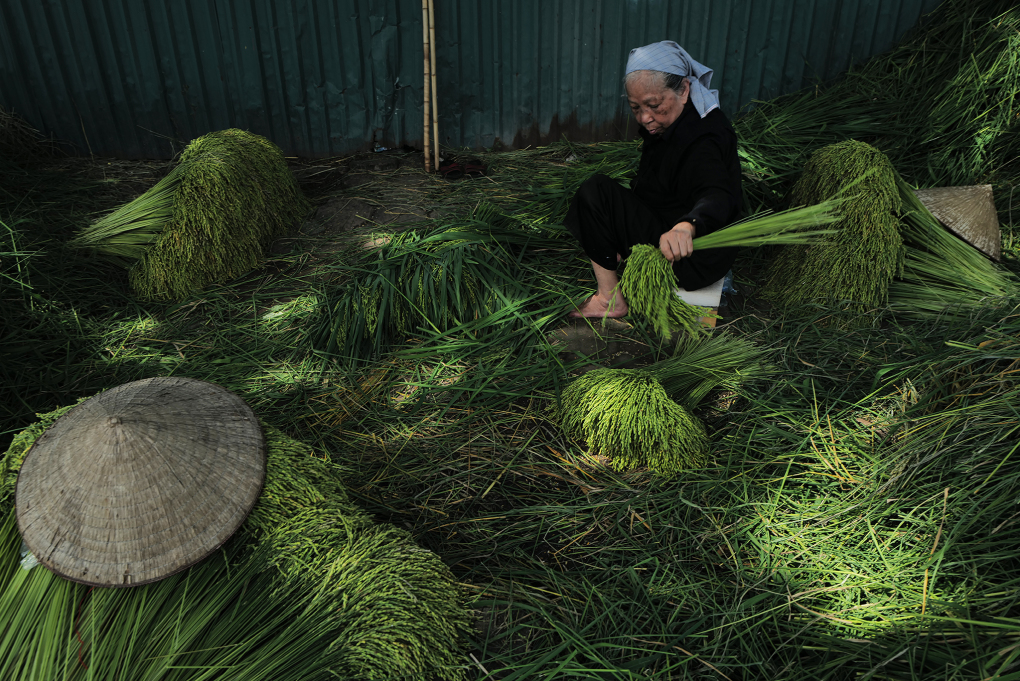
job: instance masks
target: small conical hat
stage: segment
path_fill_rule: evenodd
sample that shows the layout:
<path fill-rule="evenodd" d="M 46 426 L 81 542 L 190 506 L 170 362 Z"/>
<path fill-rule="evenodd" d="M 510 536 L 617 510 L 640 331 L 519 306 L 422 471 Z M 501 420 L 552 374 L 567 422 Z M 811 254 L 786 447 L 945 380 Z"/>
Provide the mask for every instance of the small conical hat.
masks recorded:
<path fill-rule="evenodd" d="M 24 541 L 35 556 L 52 571 L 71 580 L 95 586 L 132 586 L 155 581 L 195 564 L 220 547 L 242 524 L 261 491 L 266 469 L 265 440 L 258 421 L 250 407 L 236 395 L 212 383 L 187 378 L 161 377 L 127 383 L 89 398 L 53 423 L 27 453 L 18 478 L 16 490 L 17 519 Z"/>
<path fill-rule="evenodd" d="M 969 186 L 947 187 L 915 190 L 915 193 L 924 206 L 946 227 L 976 248 L 997 261 L 1001 259 L 1001 234 L 994 202 L 991 184 Z"/>

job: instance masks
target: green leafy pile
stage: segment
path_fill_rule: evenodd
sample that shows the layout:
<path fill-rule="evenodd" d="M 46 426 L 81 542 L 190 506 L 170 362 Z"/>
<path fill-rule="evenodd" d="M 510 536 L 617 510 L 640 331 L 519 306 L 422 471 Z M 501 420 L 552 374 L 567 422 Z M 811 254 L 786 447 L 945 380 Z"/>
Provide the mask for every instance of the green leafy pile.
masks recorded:
<path fill-rule="evenodd" d="M 622 183 L 627 186 L 636 172 L 641 144 L 638 140 L 621 142 L 609 142 L 601 144 L 596 152 L 585 154 L 582 147 L 575 147 L 567 143 L 567 161 L 561 166 L 540 169 L 529 176 L 533 200 L 525 210 L 533 219 L 557 223 L 563 220 L 573 197 L 580 185 L 595 174 L 603 174 Z"/>
<path fill-rule="evenodd" d="M 249 518 L 224 550 L 184 572 L 152 584 L 129 589 L 90 589 L 55 576 L 40 566 L 27 571 L 19 567 L 19 538 L 13 512 L 13 491 L 17 471 L 35 439 L 70 406 L 45 415 L 15 438 L 0 467 L 0 630 L 10 632 L 0 643 L 0 678 L 101 678 L 193 679 L 198 672 L 211 679 L 378 679 L 463 679 L 458 646 L 468 621 L 459 586 L 437 555 L 417 547 L 405 531 L 377 523 L 350 502 L 334 470 L 309 447 L 267 426 L 267 474 L 265 488 Z"/>
<path fill-rule="evenodd" d="M 263 137 L 233 128 L 207 134 L 192 141 L 183 152 L 178 165 L 149 191 L 86 228 L 70 244 L 94 250 L 130 268 L 130 284 L 142 299 L 179 300 L 209 285 L 233 279 L 259 266 L 271 241 L 304 217 L 310 206 L 301 193 L 279 148 Z"/>
<path fill-rule="evenodd" d="M 707 462 L 709 444 L 705 425 L 690 413 L 713 389 L 721 386 L 735 390 L 747 379 L 763 377 L 771 371 L 762 361 L 763 352 L 747 340 L 725 334 L 710 336 L 700 335 L 684 337 L 676 346 L 673 358 L 654 363 L 643 369 L 598 369 L 586 372 L 564 389 L 559 402 L 553 409 L 553 417 L 568 436 L 585 440 L 592 451 L 611 459 L 612 467 L 623 471 L 644 467 L 665 477 L 676 477 L 685 470 L 704 466 Z"/>
<path fill-rule="evenodd" d="M 1020 196 L 1010 197 L 1011 189 L 1020 183 L 1020 119 L 1016 115 L 1016 99 L 1020 88 L 1020 11 L 1011 0 L 946 0 L 917 27 L 904 43 L 853 68 L 838 80 L 766 102 L 756 102 L 753 110 L 735 120 L 743 167 L 750 180 L 744 185 L 755 201 L 772 207 L 781 202 L 810 155 L 821 147 L 852 139 L 862 140 L 881 150 L 909 183 L 921 187 L 930 187 L 993 183 L 1003 216 Z"/>
<path fill-rule="evenodd" d="M 563 272 L 523 264 L 525 251 L 541 250 L 571 259 L 572 252 L 558 233 L 522 227 L 487 203 L 477 208 L 471 217 L 438 221 L 431 229 L 411 230 L 397 234 L 376 250 L 366 251 L 355 263 L 336 267 L 338 283 L 327 287 L 307 335 L 312 347 L 348 365 L 362 364 L 388 349 L 391 344 L 411 338 L 435 337 L 460 328 L 476 339 L 524 329 L 538 332 L 561 316 L 566 307 Z"/>
<path fill-rule="evenodd" d="M 793 201 L 798 204 L 815 204 L 840 197 L 838 231 L 830 243 L 784 248 L 773 261 L 764 292 L 765 296 L 782 308 L 787 309 L 813 300 L 846 301 L 852 310 L 868 310 L 886 304 L 890 283 L 902 271 L 905 251 L 898 227 L 900 200 L 895 171 L 883 153 L 865 143 L 850 140 L 822 148 L 811 157 L 793 191 Z"/>
<path fill-rule="evenodd" d="M 420 331 L 438 331 L 497 311 L 508 300 L 527 290 L 507 265 L 499 244 L 483 225 L 464 225 L 426 235 L 412 231 L 397 236 L 380 250 L 374 259 L 355 268 L 359 275 L 350 283 L 327 294 L 315 343 L 322 350 L 355 360 L 369 357 L 383 350 L 391 341 Z"/>
<path fill-rule="evenodd" d="M 638 369 L 598 369 L 584 373 L 563 391 L 557 413 L 557 418 L 564 432 L 573 437 L 583 438 L 593 450 L 611 459 L 614 467 L 621 471 L 645 466 L 660 475 L 674 477 L 686 469 L 703 466 L 707 462 L 708 439 L 704 425 L 686 410 L 671 400 L 655 377 L 647 371 Z"/>

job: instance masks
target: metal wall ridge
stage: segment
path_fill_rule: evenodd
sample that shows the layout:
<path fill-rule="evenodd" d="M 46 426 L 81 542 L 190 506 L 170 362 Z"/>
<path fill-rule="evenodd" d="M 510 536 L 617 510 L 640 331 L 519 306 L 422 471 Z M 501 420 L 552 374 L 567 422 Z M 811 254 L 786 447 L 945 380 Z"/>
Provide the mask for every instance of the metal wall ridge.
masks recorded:
<path fill-rule="evenodd" d="M 169 158 L 192 138 L 213 130 L 239 126 L 270 138 L 289 155 L 316 157 L 341 155 L 375 146 L 422 145 L 421 3 L 411 0 L 0 0 L 0 102 L 48 135 L 73 143 L 81 152 L 123 158 Z M 564 136 L 576 141 L 622 138 L 634 133 L 622 96 L 622 70 L 630 48 L 664 39 L 677 40 L 697 60 L 712 68 L 724 111 L 731 114 L 755 99 L 767 99 L 840 74 L 851 65 L 892 47 L 937 0 L 435 0 L 441 143 L 454 147 L 519 147 L 546 143 Z"/>

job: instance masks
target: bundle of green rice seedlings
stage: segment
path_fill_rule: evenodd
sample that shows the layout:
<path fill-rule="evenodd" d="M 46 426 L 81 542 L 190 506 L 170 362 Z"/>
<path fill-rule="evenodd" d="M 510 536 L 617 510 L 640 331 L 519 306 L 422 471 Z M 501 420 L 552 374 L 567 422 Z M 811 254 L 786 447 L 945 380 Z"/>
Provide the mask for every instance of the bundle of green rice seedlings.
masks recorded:
<path fill-rule="evenodd" d="M 639 243 L 633 247 L 619 285 L 620 290 L 631 312 L 649 320 L 657 334 L 667 339 L 675 329 L 693 334 L 706 330 L 699 318 L 712 314 L 707 309 L 688 304 L 676 295 L 676 282 L 671 266 L 659 248 Z M 765 212 L 693 240 L 694 249 L 813 243 L 833 233 L 831 229 L 817 229 L 837 220 L 834 212 L 838 204 L 837 199 L 810 206 L 773 213 Z"/>
<path fill-rule="evenodd" d="M 69 245 L 93 250 L 126 269 L 130 269 L 140 261 L 153 244 L 160 240 L 161 232 L 172 220 L 174 213 L 174 201 L 182 177 L 188 168 L 182 163 L 178 163 L 169 173 L 138 198 L 118 208 L 90 225 L 71 241 Z"/>
<path fill-rule="evenodd" d="M 213 283 L 222 282 L 241 275 L 259 266 L 272 239 L 283 234 L 306 214 L 310 206 L 301 193 L 279 148 L 263 137 L 233 128 L 208 134 L 192 141 L 182 154 L 178 165 L 149 191 L 86 228 L 71 242 L 74 246 L 92 249 L 130 267 L 130 282 L 142 298 L 160 300 L 180 299 Z"/>
<path fill-rule="evenodd" d="M 560 401 L 553 409 L 553 417 L 568 436 L 584 440 L 593 451 L 610 458 L 615 469 L 626 470 L 644 466 L 661 475 L 673 477 L 685 470 L 706 465 L 708 452 L 708 440 L 704 424 L 690 413 L 715 388 L 737 390 L 746 381 L 769 375 L 774 370 L 764 362 L 764 352 L 749 341 L 727 334 L 708 336 L 699 334 L 681 340 L 670 359 L 654 363 L 643 369 L 600 369 L 589 371 L 574 381 L 563 391 Z"/>
<path fill-rule="evenodd" d="M 288 576 L 305 575 L 328 582 L 335 602 L 342 603 L 333 645 L 343 651 L 335 669 L 342 678 L 390 679 L 407 678 L 463 679 L 460 643 L 470 623 L 463 593 L 449 569 L 436 554 L 418 547 L 406 531 L 376 521 L 349 501 L 344 486 L 333 469 L 308 446 L 264 424 L 268 448 L 266 489 L 244 525 L 244 530 L 261 543 L 272 545 L 271 555 L 275 566 Z"/>
<path fill-rule="evenodd" d="M 679 329 L 688 334 L 704 333 L 707 327 L 699 322 L 700 318 L 712 314 L 707 308 L 691 305 L 675 294 L 677 286 L 671 262 L 667 261 L 658 247 L 638 243 L 632 249 L 618 287 L 626 302 L 630 313 L 647 319 L 657 334 L 664 339 L 669 338 L 672 332 Z"/>
<path fill-rule="evenodd" d="M 662 386 L 651 373 L 638 369 L 596 369 L 588 372 L 572 382 L 563 392 L 553 415 L 568 436 L 585 440 L 591 450 L 609 458 L 614 468 L 624 470 L 645 467 L 663 476 L 674 477 L 686 469 L 701 467 L 707 462 L 708 440 L 704 424 L 669 398 Z"/>
<path fill-rule="evenodd" d="M 528 295 L 529 282 L 523 281 L 512 248 L 522 247 L 533 239 L 528 234 L 499 227 L 487 213 L 477 213 L 473 219 L 455 221 L 443 230 L 429 234 L 411 231 L 398 235 L 363 262 L 348 268 L 349 283 L 327 292 L 317 326 L 310 334 L 313 347 L 350 363 L 358 363 L 380 353 L 393 341 L 422 333 L 440 332 L 472 320 L 485 317 Z"/>
<path fill-rule="evenodd" d="M 897 177 L 899 189 L 905 212 L 901 219 L 901 231 L 906 244 L 906 261 L 901 278 L 893 282 L 890 289 L 890 306 L 901 312 L 914 316 L 965 314 L 979 306 L 993 304 L 1018 294 L 1018 282 L 1010 272 L 996 265 L 978 250 L 945 228 L 919 200 L 911 187 L 902 178 Z"/>
<path fill-rule="evenodd" d="M 822 148 L 813 154 L 793 192 L 794 203 L 815 204 L 836 197 L 844 199 L 838 208 L 837 234 L 827 243 L 783 249 L 772 263 L 764 290 L 764 295 L 781 308 L 788 308 L 815 300 L 844 301 L 848 310 L 863 311 L 887 304 L 890 281 L 902 271 L 906 251 L 899 233 L 897 216 L 901 203 L 894 169 L 883 153 L 865 143 L 850 140 Z"/>
<path fill-rule="evenodd" d="M 23 669 L 45 670 L 33 678 L 119 678 L 184 679 L 202 673 L 225 679 L 414 678 L 463 679 L 459 644 L 468 622 L 462 591 L 438 556 L 417 547 L 406 532 L 374 521 L 350 502 L 336 472 L 309 447 L 264 424 L 267 443 L 267 477 L 262 495 L 240 531 L 221 554 L 216 554 L 186 571 L 154 583 L 130 589 L 89 589 L 62 579 L 40 567 L 25 571 L 18 566 L 20 543 L 12 511 L 15 477 L 30 446 L 70 406 L 48 414 L 16 436 L 0 465 L 0 567 L 0 629 L 12 633 L 0 643 L 0 678 L 26 678 Z"/>
<path fill-rule="evenodd" d="M 0 626 L 7 633 L 0 643 L 0 679 L 93 679 L 149 679 L 163 681 L 203 678 L 230 680 L 298 680 L 334 678 L 332 670 L 340 668 L 345 651 L 334 644 L 342 622 L 330 584 L 306 575 L 283 575 L 272 566 L 268 549 L 245 551 L 236 539 L 198 565 L 154 583 L 130 589 L 90 588 L 61 578 L 39 565 L 26 570 L 21 564 L 21 542 L 13 509 L 7 509 L 0 521 Z"/>

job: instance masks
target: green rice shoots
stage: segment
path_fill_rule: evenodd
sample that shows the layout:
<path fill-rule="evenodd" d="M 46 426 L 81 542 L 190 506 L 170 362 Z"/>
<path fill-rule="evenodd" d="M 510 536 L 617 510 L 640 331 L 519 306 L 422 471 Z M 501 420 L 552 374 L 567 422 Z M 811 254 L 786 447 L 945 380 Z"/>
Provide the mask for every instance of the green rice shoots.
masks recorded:
<path fill-rule="evenodd" d="M 263 137 L 236 129 L 228 129 L 201 136 L 188 145 L 174 170 L 145 194 L 94 223 L 71 242 L 74 246 L 90 248 L 130 267 L 129 279 L 136 293 L 146 300 L 179 300 L 209 285 L 230 280 L 259 266 L 272 239 L 282 235 L 306 214 L 311 206 L 301 193 L 279 148 Z"/>
<path fill-rule="evenodd" d="M 849 140 L 822 148 L 812 155 L 793 191 L 793 201 L 797 204 L 816 204 L 838 197 L 842 200 L 837 209 L 840 219 L 836 225 L 838 232 L 830 242 L 782 249 L 772 264 L 763 294 L 779 307 L 787 309 L 816 300 L 843 301 L 848 311 L 870 310 L 887 304 L 890 282 L 903 271 L 905 250 L 898 228 L 897 216 L 901 203 L 894 169 L 883 153 L 863 142 Z"/>
<path fill-rule="evenodd" d="M 676 295 L 677 286 L 671 265 L 662 254 L 659 248 L 645 244 L 637 244 L 632 248 L 619 287 L 630 309 L 651 322 L 656 333 L 666 339 L 674 330 L 681 329 L 691 335 L 707 329 L 698 319 L 713 314 L 708 309 L 688 304 Z M 821 228 L 838 220 L 835 211 L 840 202 L 834 199 L 815 205 L 773 213 L 765 212 L 693 240 L 694 249 L 733 247 L 750 247 L 771 244 L 808 244 L 817 242 L 835 231 Z"/>
<path fill-rule="evenodd" d="M 592 451 L 610 458 L 613 467 L 622 471 L 643 467 L 666 477 L 675 477 L 685 470 L 704 466 L 708 457 L 708 439 L 704 424 L 671 399 L 651 372 L 638 369 L 597 369 L 586 373 L 571 383 L 562 393 L 560 402 L 554 409 L 554 416 L 567 436 L 585 440 Z"/>
<path fill-rule="evenodd" d="M 673 330 L 680 329 L 689 334 L 705 333 L 706 327 L 698 319 L 711 314 L 709 309 L 692 305 L 684 301 L 676 294 L 677 284 L 671 265 L 662 254 L 659 248 L 645 244 L 638 244 L 633 247 L 618 287 L 632 313 L 645 318 L 651 323 L 656 334 L 663 338 L 669 338 Z"/>
<path fill-rule="evenodd" d="M 461 324 L 489 316 L 526 297 L 530 288 L 529 282 L 522 281 L 519 265 L 509 250 L 527 242 L 527 236 L 501 227 L 501 218 L 489 207 L 483 207 L 472 217 L 430 234 L 412 231 L 397 235 L 378 251 L 368 254 L 362 264 L 349 268 L 350 280 L 343 286 L 328 291 L 322 304 L 318 326 L 311 333 L 313 346 L 350 364 L 356 364 L 379 354 L 394 340 L 417 334 L 442 332 Z"/>

